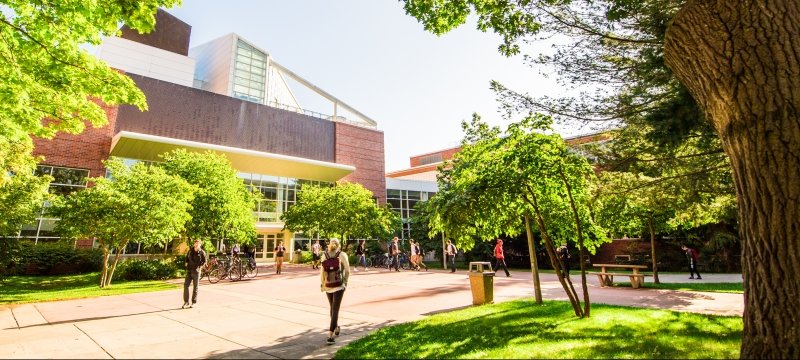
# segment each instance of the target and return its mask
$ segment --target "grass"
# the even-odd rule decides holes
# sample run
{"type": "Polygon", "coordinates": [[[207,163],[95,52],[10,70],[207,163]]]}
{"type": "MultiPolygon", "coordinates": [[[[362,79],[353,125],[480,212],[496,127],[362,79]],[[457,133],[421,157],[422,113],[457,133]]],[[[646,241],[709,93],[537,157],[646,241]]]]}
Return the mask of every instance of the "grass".
{"type": "Polygon", "coordinates": [[[18,276],[6,277],[0,284],[0,304],[15,304],[85,298],[89,297],[106,296],[133,293],[157,291],[172,289],[179,287],[175,284],[170,284],[163,281],[148,281],[112,282],[110,288],[99,288],[99,272],[86,274],[54,276],[18,276]]]}
{"type": "Polygon", "coordinates": [[[383,328],[340,349],[334,357],[338,359],[363,358],[642,358],[738,358],[743,327],[742,318],[596,304],[592,306],[591,318],[577,319],[567,301],[547,301],[538,306],[533,300],[518,300],[498,304],[481,306],[434,315],[419,321],[383,328]]]}
{"type": "MultiPolygon", "coordinates": [[[[718,292],[723,293],[743,293],[743,285],[741,282],[735,283],[705,283],[701,282],[683,283],[663,283],[657,284],[650,282],[646,282],[641,286],[644,288],[688,291],[718,292]]],[[[615,287],[631,287],[630,282],[616,282],[612,285],[615,287]]]]}

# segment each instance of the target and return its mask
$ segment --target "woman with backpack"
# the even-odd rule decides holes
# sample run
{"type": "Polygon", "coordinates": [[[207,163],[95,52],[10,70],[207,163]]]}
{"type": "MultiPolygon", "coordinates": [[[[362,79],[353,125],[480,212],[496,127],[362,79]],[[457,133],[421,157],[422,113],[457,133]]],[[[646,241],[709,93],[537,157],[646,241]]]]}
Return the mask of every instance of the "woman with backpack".
{"type": "Polygon", "coordinates": [[[341,246],[338,239],[332,238],[329,242],[327,249],[322,255],[323,259],[321,273],[321,291],[325,292],[329,302],[331,317],[327,342],[330,345],[335,343],[335,337],[339,335],[340,331],[338,324],[338,316],[339,310],[345,289],[347,285],[350,273],[348,256],[345,252],[341,251],[341,246]]]}

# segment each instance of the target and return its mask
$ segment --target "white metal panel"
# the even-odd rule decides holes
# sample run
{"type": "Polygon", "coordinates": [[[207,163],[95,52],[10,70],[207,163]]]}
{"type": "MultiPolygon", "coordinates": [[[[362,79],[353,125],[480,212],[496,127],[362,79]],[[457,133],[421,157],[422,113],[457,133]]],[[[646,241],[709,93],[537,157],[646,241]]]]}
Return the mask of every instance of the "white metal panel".
{"type": "Polygon", "coordinates": [[[230,86],[232,61],[236,35],[234,34],[229,34],[189,49],[189,56],[196,60],[197,64],[194,77],[203,83],[202,89],[223,95],[230,96],[231,92],[230,86]]]}
{"type": "Polygon", "coordinates": [[[129,40],[116,37],[106,37],[98,51],[98,57],[106,62],[112,67],[128,72],[156,79],[187,86],[192,86],[194,75],[195,61],[189,57],[129,40]]]}
{"type": "Polygon", "coordinates": [[[385,178],[386,184],[386,189],[405,190],[419,191],[434,192],[438,192],[438,187],[436,181],[410,180],[405,179],[389,178],[385,178]]]}

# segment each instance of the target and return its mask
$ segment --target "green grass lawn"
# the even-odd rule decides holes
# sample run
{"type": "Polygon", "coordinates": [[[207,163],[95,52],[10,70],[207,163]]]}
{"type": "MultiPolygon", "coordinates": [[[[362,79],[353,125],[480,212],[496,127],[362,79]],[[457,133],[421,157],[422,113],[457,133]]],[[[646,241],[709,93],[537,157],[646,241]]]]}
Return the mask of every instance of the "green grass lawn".
{"type": "Polygon", "coordinates": [[[172,289],[179,287],[175,284],[170,284],[163,281],[150,281],[112,282],[111,287],[103,289],[99,288],[99,273],[91,273],[87,274],[54,276],[12,276],[0,281],[0,304],[13,304],[74,299],[92,297],[156,291],[172,289]]]}
{"type": "MultiPolygon", "coordinates": [[[[642,284],[643,288],[676,290],[687,291],[721,292],[722,293],[743,293],[743,285],[741,282],[737,283],[705,283],[698,281],[699,282],[685,283],[663,283],[657,284],[650,282],[646,282],[642,284]]],[[[615,287],[631,287],[630,282],[616,282],[612,285],[615,287]]]]}
{"type": "Polygon", "coordinates": [[[739,358],[743,323],[741,317],[728,317],[606,305],[592,305],[591,318],[577,319],[568,302],[550,301],[538,306],[533,300],[519,300],[499,304],[480,306],[434,315],[419,321],[383,328],[340,349],[334,357],[338,359],[361,358],[625,358],[739,358]]]}

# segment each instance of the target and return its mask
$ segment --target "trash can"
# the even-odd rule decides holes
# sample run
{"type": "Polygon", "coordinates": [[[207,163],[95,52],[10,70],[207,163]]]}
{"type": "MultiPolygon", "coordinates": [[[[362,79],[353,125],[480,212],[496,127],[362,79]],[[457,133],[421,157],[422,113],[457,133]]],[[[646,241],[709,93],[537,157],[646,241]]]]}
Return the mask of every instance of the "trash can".
{"type": "Polygon", "coordinates": [[[473,305],[479,305],[489,303],[493,303],[493,281],[494,273],[490,262],[470,262],[469,267],[469,276],[470,284],[473,300],[473,305]]]}
{"type": "Polygon", "coordinates": [[[300,250],[295,250],[294,257],[292,263],[297,264],[301,264],[302,262],[302,251],[300,250]]]}

